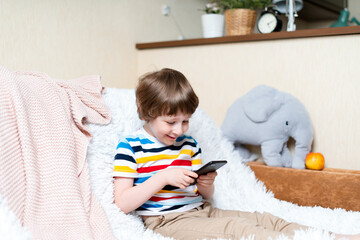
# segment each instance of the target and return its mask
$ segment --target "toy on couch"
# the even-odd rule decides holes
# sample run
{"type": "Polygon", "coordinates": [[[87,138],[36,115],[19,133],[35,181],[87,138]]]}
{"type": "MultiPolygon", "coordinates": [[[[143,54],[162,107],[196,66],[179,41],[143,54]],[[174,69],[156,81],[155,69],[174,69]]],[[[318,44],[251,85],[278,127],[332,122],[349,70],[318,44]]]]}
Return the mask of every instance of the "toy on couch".
{"type": "Polygon", "coordinates": [[[301,169],[305,169],[305,160],[306,156],[310,151],[313,139],[313,129],[310,117],[303,104],[293,96],[266,85],[261,85],[252,89],[246,94],[235,101],[228,110],[222,126],[223,135],[236,144],[241,156],[245,159],[246,162],[254,160],[259,156],[248,151],[243,144],[254,145],[261,145],[261,152],[265,163],[270,166],[285,167],[289,167],[301,169]],[[290,136],[296,141],[294,154],[292,157],[287,145],[290,136]]]}

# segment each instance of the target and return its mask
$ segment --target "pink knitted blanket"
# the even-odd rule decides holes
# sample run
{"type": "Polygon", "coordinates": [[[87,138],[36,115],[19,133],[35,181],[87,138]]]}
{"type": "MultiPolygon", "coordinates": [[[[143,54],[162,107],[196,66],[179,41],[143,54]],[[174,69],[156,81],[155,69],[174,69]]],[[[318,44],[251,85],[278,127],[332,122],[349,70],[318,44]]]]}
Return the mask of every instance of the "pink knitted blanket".
{"type": "Polygon", "coordinates": [[[8,206],[17,216],[25,227],[29,229],[34,239],[114,239],[109,223],[104,211],[92,191],[90,185],[89,172],[86,159],[87,146],[91,137],[87,123],[107,124],[110,120],[110,112],[105,105],[101,97],[102,88],[99,76],[92,76],[66,81],[55,80],[43,73],[11,72],[0,65],[0,193],[7,201],[8,206]]]}

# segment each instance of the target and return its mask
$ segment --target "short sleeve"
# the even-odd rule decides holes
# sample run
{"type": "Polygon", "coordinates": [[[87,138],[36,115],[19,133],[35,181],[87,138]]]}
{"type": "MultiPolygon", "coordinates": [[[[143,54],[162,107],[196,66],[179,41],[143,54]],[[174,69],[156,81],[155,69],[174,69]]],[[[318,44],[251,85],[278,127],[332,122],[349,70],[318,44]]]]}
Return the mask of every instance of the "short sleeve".
{"type": "Polygon", "coordinates": [[[134,178],[138,177],[137,167],[137,163],[135,158],[135,154],[131,146],[127,140],[125,139],[121,139],[118,144],[116,154],[114,158],[113,178],[114,177],[127,177],[134,178]]]}
{"type": "Polygon", "coordinates": [[[193,140],[195,145],[194,150],[193,149],[194,154],[191,159],[192,165],[192,170],[195,171],[199,169],[202,165],[202,161],[201,154],[202,151],[198,144],[195,140],[194,138],[193,140]]]}

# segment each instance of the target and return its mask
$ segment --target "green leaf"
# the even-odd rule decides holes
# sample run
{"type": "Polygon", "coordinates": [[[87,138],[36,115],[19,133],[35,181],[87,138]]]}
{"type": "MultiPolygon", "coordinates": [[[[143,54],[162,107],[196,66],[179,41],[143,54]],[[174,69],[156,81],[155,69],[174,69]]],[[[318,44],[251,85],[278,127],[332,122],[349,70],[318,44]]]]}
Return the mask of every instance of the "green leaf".
{"type": "Polygon", "coordinates": [[[263,9],[267,6],[271,4],[272,1],[270,0],[220,0],[219,2],[219,6],[223,8],[224,10],[228,9],[241,8],[245,8],[254,10],[259,9],[263,9]]]}

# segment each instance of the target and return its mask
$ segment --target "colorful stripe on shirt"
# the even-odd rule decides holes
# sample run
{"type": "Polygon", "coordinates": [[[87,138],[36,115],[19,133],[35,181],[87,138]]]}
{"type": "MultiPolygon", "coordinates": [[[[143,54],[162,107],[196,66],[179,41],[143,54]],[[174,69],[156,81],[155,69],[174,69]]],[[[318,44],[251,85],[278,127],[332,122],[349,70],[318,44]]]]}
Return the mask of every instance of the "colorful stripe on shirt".
{"type": "MultiPolygon", "coordinates": [[[[178,138],[173,145],[167,146],[158,141],[150,135],[142,128],[133,135],[127,136],[119,141],[114,161],[114,166],[113,177],[127,177],[134,178],[134,185],[139,185],[158,172],[167,168],[180,167],[190,170],[197,170],[201,165],[201,149],[197,146],[197,142],[192,137],[184,135],[178,138]]],[[[156,215],[173,212],[182,211],[194,208],[202,204],[202,198],[197,191],[196,185],[191,185],[183,190],[179,188],[167,185],[157,193],[140,207],[136,210],[139,215],[156,215]]]]}

